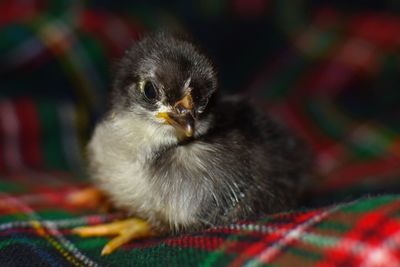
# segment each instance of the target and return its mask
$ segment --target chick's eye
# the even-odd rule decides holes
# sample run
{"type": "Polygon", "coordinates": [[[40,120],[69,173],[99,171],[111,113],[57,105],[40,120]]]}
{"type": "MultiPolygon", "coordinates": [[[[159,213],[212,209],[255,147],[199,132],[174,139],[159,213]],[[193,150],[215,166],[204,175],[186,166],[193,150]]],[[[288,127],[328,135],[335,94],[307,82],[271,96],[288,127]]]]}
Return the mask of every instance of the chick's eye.
{"type": "Polygon", "coordinates": [[[199,103],[197,112],[199,113],[203,113],[207,106],[208,102],[207,100],[204,100],[199,103]]]}
{"type": "Polygon", "coordinates": [[[194,99],[197,103],[197,112],[200,113],[204,112],[205,108],[206,109],[208,102],[208,98],[203,98],[198,97],[194,99]]]}
{"type": "Polygon", "coordinates": [[[157,92],[153,83],[151,82],[146,82],[143,89],[144,96],[149,100],[155,100],[157,96],[157,92]]]}

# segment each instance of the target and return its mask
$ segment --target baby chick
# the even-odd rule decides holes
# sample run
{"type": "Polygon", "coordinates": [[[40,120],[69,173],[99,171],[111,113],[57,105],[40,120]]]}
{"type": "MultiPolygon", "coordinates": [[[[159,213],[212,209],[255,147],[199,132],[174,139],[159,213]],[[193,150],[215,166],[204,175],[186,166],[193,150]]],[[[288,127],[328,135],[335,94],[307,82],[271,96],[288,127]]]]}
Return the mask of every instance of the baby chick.
{"type": "Polygon", "coordinates": [[[191,42],[166,33],[157,33],[143,39],[128,50],[118,64],[110,98],[110,109],[97,125],[88,147],[90,173],[95,185],[108,195],[115,206],[129,211],[134,218],[105,225],[78,228],[74,231],[83,236],[113,234],[118,235],[107,244],[102,253],[107,254],[130,240],[155,234],[182,233],[230,223],[262,214],[274,213],[292,208],[310,170],[310,158],[306,146],[279,124],[257,111],[252,104],[240,98],[224,97],[217,93],[217,79],[212,64],[191,42]]]}

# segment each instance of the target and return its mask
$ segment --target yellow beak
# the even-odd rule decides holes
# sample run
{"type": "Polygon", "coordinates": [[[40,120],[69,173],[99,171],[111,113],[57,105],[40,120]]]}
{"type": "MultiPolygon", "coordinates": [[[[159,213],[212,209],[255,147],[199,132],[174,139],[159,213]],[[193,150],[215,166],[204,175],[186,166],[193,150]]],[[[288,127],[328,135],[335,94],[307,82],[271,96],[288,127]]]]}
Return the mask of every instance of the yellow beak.
{"type": "Polygon", "coordinates": [[[177,116],[173,114],[175,113],[165,112],[161,112],[157,114],[157,118],[162,118],[166,121],[165,122],[169,124],[179,131],[183,133],[186,137],[192,137],[193,135],[193,119],[191,115],[189,113],[183,116],[177,116]]]}
{"type": "Polygon", "coordinates": [[[157,114],[157,118],[163,118],[165,121],[167,123],[174,127],[176,130],[182,133],[187,137],[192,137],[194,130],[194,119],[191,113],[192,113],[193,104],[192,99],[190,92],[189,92],[180,100],[175,103],[173,112],[161,112],[157,114]]]}

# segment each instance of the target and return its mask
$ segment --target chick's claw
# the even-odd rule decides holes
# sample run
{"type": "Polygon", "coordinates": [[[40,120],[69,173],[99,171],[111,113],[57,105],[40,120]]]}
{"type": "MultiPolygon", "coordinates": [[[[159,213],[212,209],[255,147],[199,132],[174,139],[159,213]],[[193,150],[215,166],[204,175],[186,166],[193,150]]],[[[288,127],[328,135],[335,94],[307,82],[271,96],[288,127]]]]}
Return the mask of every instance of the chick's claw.
{"type": "Polygon", "coordinates": [[[105,196],[103,192],[102,192],[98,189],[94,187],[89,187],[70,193],[67,197],[67,203],[71,205],[79,207],[96,208],[102,208],[106,205],[107,201],[105,196]]]}
{"type": "Polygon", "coordinates": [[[72,232],[81,236],[81,237],[102,236],[117,235],[106,244],[102,250],[101,255],[107,255],[113,252],[113,251],[131,240],[154,236],[155,234],[148,223],[142,219],[133,218],[100,225],[79,227],[72,230],[72,232]]]}

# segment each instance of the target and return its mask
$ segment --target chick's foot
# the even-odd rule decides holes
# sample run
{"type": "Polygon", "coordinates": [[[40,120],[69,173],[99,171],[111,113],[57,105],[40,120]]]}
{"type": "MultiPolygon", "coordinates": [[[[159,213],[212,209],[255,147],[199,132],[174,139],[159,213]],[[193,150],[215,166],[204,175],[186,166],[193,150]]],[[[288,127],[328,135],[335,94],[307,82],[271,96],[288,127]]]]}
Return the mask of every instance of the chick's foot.
{"type": "Polygon", "coordinates": [[[111,210],[112,206],[110,202],[107,198],[102,191],[92,186],[70,193],[67,197],[67,203],[74,206],[84,208],[97,209],[106,212],[111,210]]]}
{"type": "Polygon", "coordinates": [[[117,235],[107,243],[102,250],[101,255],[107,255],[113,252],[113,251],[131,240],[154,236],[155,234],[148,223],[141,219],[134,218],[130,218],[125,220],[117,221],[110,223],[92,226],[88,226],[80,227],[73,229],[73,233],[80,235],[82,237],[104,236],[117,235]]]}

